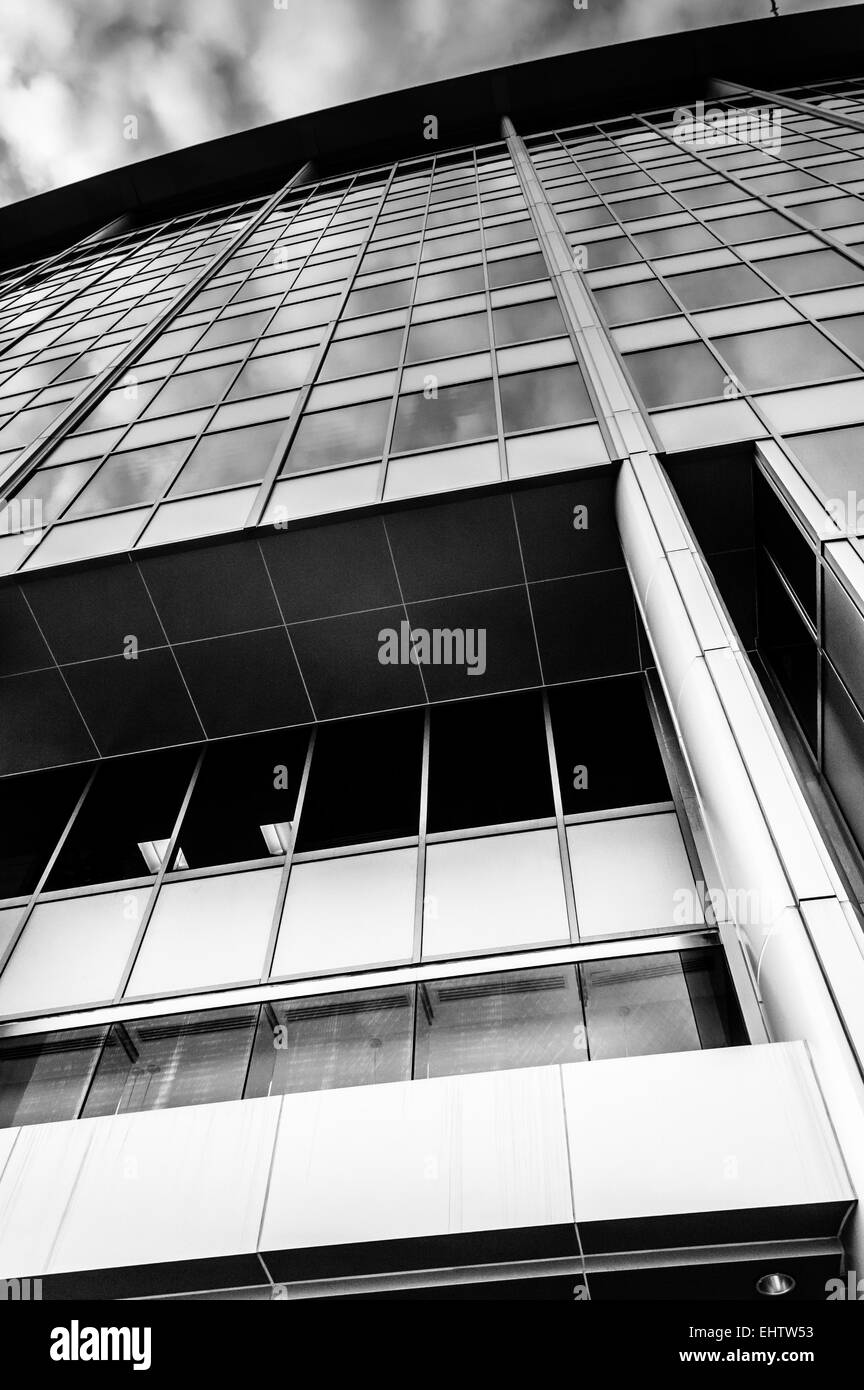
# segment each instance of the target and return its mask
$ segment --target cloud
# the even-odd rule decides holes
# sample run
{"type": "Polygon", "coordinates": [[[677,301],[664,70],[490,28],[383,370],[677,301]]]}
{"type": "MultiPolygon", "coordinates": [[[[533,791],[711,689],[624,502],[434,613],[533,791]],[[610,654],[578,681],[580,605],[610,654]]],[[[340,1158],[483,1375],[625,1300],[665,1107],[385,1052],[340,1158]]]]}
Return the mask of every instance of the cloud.
{"type": "MultiPolygon", "coordinates": [[[[767,15],[770,0],[725,0],[721,8],[712,0],[591,0],[585,10],[575,10],[571,0],[313,0],[0,0],[0,202],[9,202],[114,167],[289,116],[436,79],[571,50],[704,25],[767,15]]],[[[812,0],[779,0],[781,10],[808,8],[812,0]]]]}

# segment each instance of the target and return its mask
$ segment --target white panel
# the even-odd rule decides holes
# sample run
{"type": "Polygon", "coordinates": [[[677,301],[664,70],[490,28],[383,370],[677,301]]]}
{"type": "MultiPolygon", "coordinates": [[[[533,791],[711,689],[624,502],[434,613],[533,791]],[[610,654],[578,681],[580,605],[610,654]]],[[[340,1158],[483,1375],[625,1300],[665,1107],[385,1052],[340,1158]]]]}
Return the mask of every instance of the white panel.
{"type": "Polygon", "coordinates": [[[210,424],[210,430],[217,431],[268,421],[281,420],[287,421],[299,394],[298,390],[287,391],[240,401],[233,401],[218,408],[210,424]]]}
{"type": "Polygon", "coordinates": [[[196,1106],[73,1122],[90,1144],[50,1261],[50,1273],[236,1254],[255,1249],[279,1111],[279,1097],[196,1106]]]}
{"type": "Polygon", "coordinates": [[[0,1014],[9,1015],[112,1000],[134,939],[151,888],[146,887],[46,902],[37,905],[0,979],[0,1014]]]}
{"type": "Polygon", "coordinates": [[[613,329],[611,335],[621,352],[635,351],[641,349],[668,345],[697,339],[698,335],[693,327],[683,315],[629,325],[613,329]]]}
{"type": "Polygon", "coordinates": [[[492,371],[491,354],[486,351],[442,360],[426,362],[404,368],[401,383],[401,393],[424,390],[431,381],[441,387],[454,383],[476,380],[491,376],[492,371]]]}
{"type": "Polygon", "coordinates": [[[417,850],[410,848],[296,863],[292,867],[272,972],[273,976],[327,971],[410,959],[413,942],[417,850]]]}
{"type": "Polygon", "coordinates": [[[398,458],[392,458],[389,462],[384,496],[386,500],[450,490],[500,480],[500,468],[497,443],[487,443],[398,458]]]}
{"type": "Polygon", "coordinates": [[[258,491],[257,485],[163,504],[147,527],[138,545],[143,546],[162,543],[192,536],[214,533],[241,528],[258,491]]]}
{"type": "Polygon", "coordinates": [[[285,1096],[260,1247],[267,1250],[572,1222],[559,1072],[549,1067],[285,1096]]]}
{"type": "Polygon", "coordinates": [[[306,409],[312,411],[342,406],[346,404],[382,398],[391,396],[395,387],[396,375],[395,371],[385,371],[350,377],[343,380],[317,385],[310,394],[306,409]]]}
{"type": "Polygon", "coordinates": [[[575,354],[569,337],[561,337],[499,349],[497,355],[499,373],[504,374],[569,363],[575,360],[575,354]]]}
{"type": "Polygon", "coordinates": [[[756,1046],[613,1060],[562,1067],[573,1182],[575,1221],[580,1222],[849,1200],[851,1189],[804,1047],[797,1043],[784,1046],[756,1046]]]}
{"type": "Polygon", "coordinates": [[[150,511],[146,507],[52,527],[24,568],[29,570],[43,566],[104,554],[123,551],[130,546],[150,511]]]}
{"type": "Polygon", "coordinates": [[[729,333],[739,333],[802,321],[801,317],[787,301],[778,298],[765,300],[754,304],[736,305],[695,314],[692,317],[693,324],[706,338],[729,333]]]}
{"type": "Polygon", "coordinates": [[[774,428],[781,434],[818,429],[834,425],[857,423],[864,420],[864,382],[861,379],[759,396],[759,405],[774,428]]]}
{"type": "Polygon", "coordinates": [[[274,868],[199,878],[164,884],[160,892],[125,995],[154,994],[258,980],[261,974],[282,869],[274,868]]]}
{"type": "Polygon", "coordinates": [[[666,451],[672,452],[739,440],[759,438],[767,432],[746,401],[740,399],[653,413],[652,421],[659,434],[666,451]]]}
{"type": "Polygon", "coordinates": [[[262,520],[265,524],[371,504],[377,499],[381,465],[375,463],[344,469],[339,469],[286,479],[276,484],[262,520]]]}
{"type": "Polygon", "coordinates": [[[704,921],[675,813],[660,814],[582,823],[567,828],[580,937],[585,937],[695,924],[704,921]]]}
{"type": "Polygon", "coordinates": [[[512,479],[582,467],[608,462],[608,455],[599,426],[592,424],[510,438],[506,444],[508,473],[512,479]]]}
{"type": "MultiPolygon", "coordinates": [[[[68,1202],[78,1177],[90,1137],[87,1125],[76,1120],[28,1127],[13,1131],[17,1138],[0,1177],[0,1278],[39,1276],[47,1271],[50,1254],[68,1202]]],[[[98,1222],[98,1209],[90,1218],[98,1222]]]]}
{"type": "Polygon", "coordinates": [[[569,934],[557,834],[550,829],[430,844],[427,848],[423,945],[424,957],[515,947],[569,939],[569,934]]]}
{"type": "Polygon", "coordinates": [[[2,956],[11,939],[20,918],[24,910],[23,906],[0,909],[0,958],[2,956]]]}

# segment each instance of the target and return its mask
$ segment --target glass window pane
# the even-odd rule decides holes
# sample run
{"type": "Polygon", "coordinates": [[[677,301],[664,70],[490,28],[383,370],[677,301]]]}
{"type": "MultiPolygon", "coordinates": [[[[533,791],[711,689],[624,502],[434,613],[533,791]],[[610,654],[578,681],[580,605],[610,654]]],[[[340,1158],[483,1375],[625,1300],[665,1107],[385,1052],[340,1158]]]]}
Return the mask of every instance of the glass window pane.
{"type": "Polygon", "coordinates": [[[306,730],[292,730],[273,735],[245,738],[208,747],[180,832],[172,868],[195,868],[284,855],[291,844],[296,801],[308,743],[306,730]]]}
{"type": "Polygon", "coordinates": [[[261,480],[265,472],[279,438],[285,427],[283,420],[266,423],[205,435],[197,445],[172,488],[169,495],[173,497],[216,488],[230,484],[261,480]]]}
{"type": "Polygon", "coordinates": [[[0,857],[0,899],[26,895],[34,890],[83,789],[89,773],[87,767],[46,771],[6,778],[0,781],[0,820],[3,826],[3,848],[0,857]]]}
{"type": "Polygon", "coordinates": [[[149,406],[144,415],[148,418],[214,404],[229,383],[236,370],[234,363],[225,366],[177,374],[170,378],[149,406]]]}
{"type": "Polygon", "coordinates": [[[390,407],[390,400],[381,400],[304,415],[300,422],[283,469],[283,473],[341,464],[368,457],[381,456],[390,407]]]}
{"type": "Polygon", "coordinates": [[[412,281],[408,280],[399,280],[352,291],[346,300],[342,315],[346,319],[405,306],[410,302],[412,281]]]}
{"type": "Polygon", "coordinates": [[[824,328],[839,339],[842,344],[860,357],[864,357],[864,314],[854,314],[825,321],[824,328]]]}
{"type": "Polygon", "coordinates": [[[564,814],[570,815],[622,806],[647,804],[670,799],[670,791],[648,710],[641,678],[629,676],[552,689],[548,694],[564,814]]]}
{"type": "Polygon", "coordinates": [[[273,392],[297,388],[302,385],[314,357],[314,350],[310,349],[276,354],[250,359],[242,369],[227,397],[228,401],[240,400],[273,392]]]}
{"type": "Polygon", "coordinates": [[[704,920],[676,815],[670,812],[581,823],[567,827],[579,933],[582,938],[699,924],[704,920]]]}
{"type": "Polygon", "coordinates": [[[189,449],[191,441],[186,440],[142,449],[125,451],[110,455],[93,479],[84,489],[67,513],[67,519],[154,501],[159,497],[189,449]]]}
{"type": "Polygon", "coordinates": [[[10,1016],[112,1001],[134,941],[149,892],[147,887],[38,903],[35,908],[0,978],[0,1014],[10,1016]]]}
{"type": "Polygon", "coordinates": [[[464,701],[432,707],[430,725],[429,781],[427,823],[430,833],[540,818],[555,814],[548,759],[542,698],[533,693],[464,701]],[[508,757],[501,759],[501,748],[508,748],[508,757]],[[465,767],[471,767],[471,776],[466,778],[465,767]]]}
{"type": "Polygon", "coordinates": [[[801,464],[808,480],[824,500],[842,501],[845,508],[849,490],[864,496],[864,425],[789,436],[787,440],[801,464]]]}
{"type": "Polygon", "coordinates": [[[340,971],[410,960],[413,949],[417,853],[414,847],[293,863],[272,971],[273,977],[340,971]]]}
{"type": "Polygon", "coordinates": [[[493,325],[496,344],[500,346],[563,334],[566,328],[557,302],[554,298],[493,309],[493,325]]]}
{"type": "Polygon", "coordinates": [[[259,980],[264,966],[264,955],[271,928],[281,870],[275,868],[169,882],[162,886],[126,991],[128,996],[157,994],[259,980]]]}
{"type": "Polygon", "coordinates": [[[676,304],[660,282],[655,279],[647,281],[595,290],[595,295],[602,314],[610,326],[654,318],[678,312],[676,304]]]}
{"type": "Polygon", "coordinates": [[[404,452],[496,434],[494,396],[491,380],[452,385],[438,390],[437,395],[428,397],[421,393],[402,396],[398,403],[393,442],[393,452],[404,452]]]}
{"type": "Polygon", "coordinates": [[[770,389],[850,375],[857,370],[852,362],[812,326],[806,323],[714,339],[714,346],[729,365],[736,378],[750,391],[770,389]]]}
{"type": "Polygon", "coordinates": [[[334,342],[329,348],[318,376],[317,381],[326,381],[367,372],[390,369],[396,365],[400,354],[403,332],[402,328],[383,332],[364,335],[334,342]]]}
{"type": "Polygon", "coordinates": [[[196,751],[187,749],[144,754],[101,764],[46,884],[50,890],[144,876],[155,871],[165,852],[195,764],[196,751]]]}
{"type": "Polygon", "coordinates": [[[58,516],[70,499],[91,476],[98,465],[98,459],[93,458],[63,466],[41,469],[20,486],[15,496],[19,508],[2,512],[4,532],[11,533],[18,530],[46,526],[58,516]]]}
{"type": "Polygon", "coordinates": [[[722,395],[725,376],[720,365],[712,356],[706,347],[698,343],[688,343],[625,355],[624,359],[634,378],[637,389],[648,407],[705,399],[722,395]]]}
{"type": "Polygon", "coordinates": [[[692,311],[770,298],[774,292],[753,270],[746,266],[736,264],[667,277],[668,287],[676,293],[686,308],[692,311]]]}
{"type": "Polygon", "coordinates": [[[409,335],[406,358],[409,363],[463,354],[488,347],[488,325],[485,313],[457,316],[413,325],[409,335]]]}
{"type": "Polygon", "coordinates": [[[86,1030],[70,1030],[0,1040],[0,1127],[45,1123],[76,1118],[107,1030],[98,1028],[86,1030]]]}
{"type": "Polygon", "coordinates": [[[576,969],[571,963],[555,967],[452,978],[418,983],[417,1032],[414,1071],[414,1079],[586,1061],[584,1017],[576,969]]]}
{"type": "Polygon", "coordinates": [[[593,417],[593,411],[580,370],[574,363],[546,369],[502,376],[500,382],[501,404],[504,429],[506,433],[533,428],[568,423],[580,419],[593,417]]]}
{"type": "Polygon", "coordinates": [[[415,294],[415,303],[423,303],[483,291],[485,287],[482,266],[478,266],[424,275],[419,278],[415,294]]]}
{"type": "Polygon", "coordinates": [[[239,1099],[242,1092],[258,1012],[257,1005],[145,1019],[113,1025],[82,1113],[84,1118],[239,1099]]]}
{"type": "Polygon", "coordinates": [[[415,835],[419,830],[423,721],[422,711],[412,710],[393,714],[327,723],[318,728],[299,830],[297,847],[299,852],[415,835]],[[388,749],[387,761],[381,762],[381,748],[388,749]]]}
{"type": "Polygon", "coordinates": [[[523,283],[547,277],[548,272],[544,256],[540,253],[488,262],[489,288],[496,288],[507,285],[523,283]]]}
{"type": "Polygon", "coordinates": [[[591,1060],[596,1060],[699,1050],[701,1045],[679,952],[586,963],[580,966],[591,1060]]]}
{"type": "Polygon", "coordinates": [[[864,270],[833,250],[827,249],[790,256],[759,261],[760,270],[789,294],[858,282],[864,279],[864,270]]]}
{"type": "Polygon", "coordinates": [[[413,1031],[413,986],[321,995],[263,1004],[245,1095],[254,1097],[410,1080],[413,1031]]]}
{"type": "Polygon", "coordinates": [[[427,850],[423,942],[424,958],[457,955],[570,940],[557,835],[553,828],[428,844],[427,850]]]}

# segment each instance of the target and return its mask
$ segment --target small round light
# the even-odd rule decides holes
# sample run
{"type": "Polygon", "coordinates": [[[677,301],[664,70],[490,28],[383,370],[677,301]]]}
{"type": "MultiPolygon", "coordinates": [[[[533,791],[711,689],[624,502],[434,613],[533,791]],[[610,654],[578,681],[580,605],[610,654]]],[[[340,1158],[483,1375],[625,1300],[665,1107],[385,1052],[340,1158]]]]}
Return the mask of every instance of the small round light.
{"type": "Polygon", "coordinates": [[[765,1296],[781,1296],[790,1293],[795,1287],[795,1281],[790,1275],[783,1273],[770,1273],[762,1276],[757,1280],[756,1287],[758,1294],[765,1296]]]}

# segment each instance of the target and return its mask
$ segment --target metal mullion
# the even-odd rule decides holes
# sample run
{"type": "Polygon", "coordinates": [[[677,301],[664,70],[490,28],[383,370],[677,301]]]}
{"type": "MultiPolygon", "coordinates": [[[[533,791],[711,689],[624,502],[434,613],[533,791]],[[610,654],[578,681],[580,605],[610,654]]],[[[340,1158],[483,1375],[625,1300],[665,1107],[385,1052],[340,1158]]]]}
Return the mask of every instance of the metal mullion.
{"type": "Polygon", "coordinates": [[[145,905],[143,913],[114,997],[115,1004],[121,1002],[135,966],[145,935],[154,911],[159,892],[176,848],[180,829],[197,782],[206,752],[206,747],[201,749],[175,820],[166,850],[152,885],[149,897],[145,905]]]}
{"type": "Polygon", "coordinates": [[[428,818],[428,796],[431,710],[427,704],[424,714],[423,741],[421,759],[421,775],[419,833],[417,855],[413,942],[411,959],[413,963],[419,963],[422,958],[422,944],[425,903],[426,858],[428,818]]]}
{"type": "MultiPolygon", "coordinates": [[[[778,92],[764,90],[736,83],[725,79],[716,78],[710,80],[710,85],[716,87],[727,87],[740,94],[753,97],[760,101],[786,107],[802,114],[820,119],[833,121],[860,132],[864,132],[864,119],[833,111],[828,112],[805,101],[790,97],[778,92]]],[[[720,92],[716,94],[720,100],[733,99],[720,92]]]]}
{"type": "Polygon", "coordinates": [[[99,763],[91,771],[66,823],[44,868],[33,890],[23,907],[22,915],[7,944],[5,950],[0,951],[0,976],[5,968],[31,916],[43,887],[54,867],[96,776],[99,767],[99,763]]]}
{"type": "Polygon", "coordinates": [[[552,785],[553,799],[555,810],[555,822],[561,870],[564,883],[564,889],[569,931],[572,943],[578,942],[580,937],[573,882],[573,876],[563,810],[563,805],[548,695],[548,691],[544,689],[542,693],[543,713],[549,771],[552,785]]]}
{"type": "MultiPolygon", "coordinates": [[[[610,460],[620,458],[621,454],[612,434],[609,419],[615,413],[610,402],[608,413],[602,406],[592,374],[588,370],[577,330],[560,282],[562,272],[556,271],[547,254],[548,227],[542,226],[536,204],[529,196],[527,176],[514,151],[526,159],[543,200],[543,204],[551,217],[554,234],[560,238],[568,252],[568,268],[578,279],[582,287],[591,294],[585,272],[576,269],[568,234],[564,232],[556,211],[550,201],[544,184],[510,118],[504,117],[505,142],[510,153],[547,270],[589,399],[594,417],[610,460]]],[[[641,419],[656,449],[660,452],[661,445],[650,417],[644,414],[641,419]]],[[[606,341],[611,353],[616,354],[617,350],[611,338],[607,334],[606,341]]],[[[573,165],[582,176],[575,159],[570,155],[573,165]]]]}
{"type": "Polygon", "coordinates": [[[149,347],[261,224],[291,188],[302,182],[310,166],[306,163],[244,223],[215,256],[206,262],[201,269],[166,305],[119,353],[60,414],[48,429],[24,450],[4,485],[14,486],[25,480],[84,417],[88,412],[149,347]]]}
{"type": "MultiPolygon", "coordinates": [[[[495,341],[486,239],[486,229],[483,213],[483,200],[481,196],[477,160],[475,151],[474,164],[474,173],[481,244],[482,267],[484,282],[484,288],[495,413],[500,477],[506,482],[509,478],[509,471],[504,433],[503,414],[497,358],[497,346],[495,341]]],[[[528,224],[534,234],[532,239],[537,240],[534,226],[529,211],[528,224]]],[[[511,154],[510,159],[518,185],[518,174],[511,154]]],[[[522,196],[527,206],[523,191],[522,196]]]]}
{"type": "MultiPolygon", "coordinates": [[[[389,467],[390,455],[395,427],[395,421],[401,395],[402,378],[406,363],[408,342],[412,326],[417,286],[419,282],[422,254],[428,226],[436,165],[438,158],[437,154],[432,157],[422,215],[422,224],[418,234],[416,259],[411,280],[411,287],[399,355],[395,368],[395,385],[387,420],[382,449],[381,469],[379,478],[376,501],[383,501],[389,467]]],[[[394,175],[399,166],[398,162],[394,167],[394,175]]]]}
{"type": "MultiPolygon", "coordinates": [[[[245,523],[244,530],[259,526],[275,483],[292,444],[325,356],[333,340],[333,336],[353,287],[359,270],[393,180],[396,164],[390,168],[365,234],[357,248],[354,265],[329,322],[323,326],[323,334],[308,371],[306,380],[299,390],[297,400],[265,471],[258,493],[245,523]]],[[[343,193],[335,213],[352,185],[350,183],[343,193]]]]}
{"type": "Polygon", "coordinates": [[[270,931],[264,956],[261,978],[262,985],[268,981],[272,970],[283,911],[287,894],[296,843],[298,837],[317,735],[317,726],[310,731],[305,760],[294,810],[294,827],[289,848],[284,860],[272,916],[270,931]]]}

